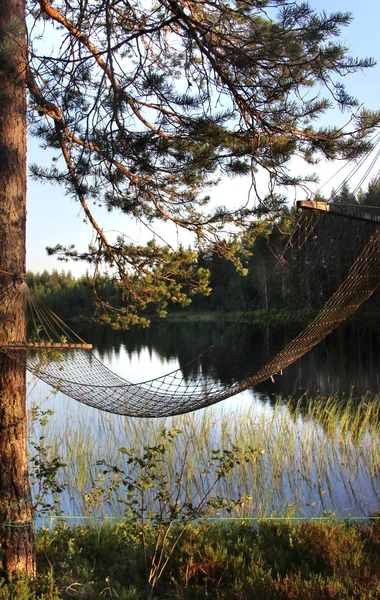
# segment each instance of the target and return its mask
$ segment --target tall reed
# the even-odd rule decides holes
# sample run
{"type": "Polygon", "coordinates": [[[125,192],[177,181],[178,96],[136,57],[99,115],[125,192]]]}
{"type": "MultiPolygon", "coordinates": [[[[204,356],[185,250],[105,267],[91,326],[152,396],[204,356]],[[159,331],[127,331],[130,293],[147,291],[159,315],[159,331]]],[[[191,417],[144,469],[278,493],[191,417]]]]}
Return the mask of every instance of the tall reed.
{"type": "MultiPolygon", "coordinates": [[[[67,482],[67,488],[61,498],[61,511],[79,514],[121,514],[117,497],[111,506],[103,506],[100,498],[97,506],[89,507],[86,499],[103,475],[97,462],[102,459],[125,470],[129,469],[124,456],[119,450],[123,446],[138,453],[143,444],[155,444],[163,428],[174,427],[182,432],[168,450],[165,472],[174,481],[177,473],[181,470],[184,489],[194,496],[200,496],[209,483],[205,475],[212,450],[238,445],[243,449],[252,447],[260,451],[259,457],[253,466],[242,464],[217,492],[229,501],[243,494],[248,499],[239,514],[246,517],[251,516],[261,517],[270,515],[313,516],[332,513],[342,515],[367,515],[380,509],[380,396],[365,396],[358,402],[351,398],[342,399],[336,395],[329,397],[303,398],[296,402],[291,399],[278,399],[272,404],[268,401],[252,403],[233,410],[217,406],[171,419],[133,419],[100,412],[62,398],[49,399],[48,405],[58,409],[45,427],[45,437],[52,458],[58,454],[67,464],[60,477],[67,482]]],[[[40,435],[42,426],[38,426],[32,434],[40,435]]]]}

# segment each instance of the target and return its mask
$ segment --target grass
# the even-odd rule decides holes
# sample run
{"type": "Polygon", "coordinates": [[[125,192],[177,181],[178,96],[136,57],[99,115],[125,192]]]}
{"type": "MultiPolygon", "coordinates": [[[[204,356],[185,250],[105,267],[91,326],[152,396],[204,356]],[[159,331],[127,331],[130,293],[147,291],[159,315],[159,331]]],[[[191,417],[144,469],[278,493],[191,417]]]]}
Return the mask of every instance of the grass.
{"type": "MultiPolygon", "coordinates": [[[[0,583],[0,600],[66,600],[70,598],[128,600],[202,600],[206,598],[235,600],[375,600],[380,597],[380,522],[378,481],[380,476],[380,397],[367,395],[360,400],[335,396],[327,398],[278,399],[275,403],[255,403],[229,412],[217,407],[171,419],[143,420],[118,417],[79,406],[76,411],[59,408],[52,417],[47,413],[33,420],[31,434],[45,447],[47,463],[60,455],[67,465],[59,471],[66,490],[56,497],[55,511],[88,516],[88,521],[63,516],[39,521],[36,539],[38,577],[32,581],[22,577],[14,581],[0,583]],[[212,460],[216,450],[238,447],[243,450],[256,449],[254,462],[245,462],[235,458],[234,469],[219,481],[220,487],[212,491],[228,505],[240,497],[232,513],[233,519],[193,519],[184,530],[180,521],[174,519],[168,527],[157,518],[157,494],[176,491],[180,514],[190,496],[194,503],[202,497],[215,479],[212,460]],[[144,523],[138,516],[138,506],[133,518],[124,518],[126,506],[135,499],[121,480],[142,482],[139,461],[145,462],[146,449],[159,447],[163,429],[171,427],[181,430],[157,457],[157,462],[148,471],[148,485],[144,489],[144,523]],[[151,581],[152,568],[157,558],[157,539],[169,560],[153,588],[151,581]],[[337,519],[336,514],[373,515],[365,521],[337,519]],[[326,521],[302,520],[315,515],[330,515],[326,521]],[[105,469],[104,462],[116,466],[114,471],[105,469]],[[273,519],[275,515],[287,516],[289,520],[273,519]],[[113,515],[114,520],[105,520],[104,515],[113,515]]],[[[226,517],[220,503],[215,515],[208,511],[207,516],[226,517]]],[[[50,400],[44,410],[53,404],[58,400],[50,400]]]]}
{"type": "Polygon", "coordinates": [[[35,581],[24,580],[0,585],[0,600],[53,600],[75,598],[87,600],[115,599],[122,600],[144,600],[150,598],[173,600],[202,600],[206,598],[235,600],[351,600],[355,599],[376,600],[380,594],[380,519],[366,524],[331,522],[295,523],[261,522],[254,526],[244,521],[225,524],[198,524],[189,529],[183,537],[152,596],[146,582],[146,569],[140,540],[133,525],[119,523],[113,526],[92,527],[60,525],[52,531],[45,529],[39,531],[36,540],[38,576],[35,581]]]}
{"type": "MultiPolygon", "coordinates": [[[[355,515],[367,515],[380,507],[380,492],[377,485],[380,472],[380,398],[367,395],[357,402],[351,397],[343,401],[337,396],[326,398],[304,398],[297,402],[287,399],[263,405],[256,403],[234,411],[224,411],[216,407],[170,419],[140,419],[124,418],[81,407],[76,414],[60,409],[44,429],[45,440],[50,458],[59,455],[67,465],[61,472],[61,480],[67,484],[66,490],[60,497],[58,509],[62,512],[89,515],[123,515],[123,506],[116,492],[113,501],[105,506],[100,494],[95,502],[94,493],[104,481],[101,467],[97,463],[100,459],[128,472],[127,457],[118,451],[122,446],[137,454],[144,444],[156,444],[163,427],[174,427],[182,432],[171,445],[165,458],[165,471],[169,479],[175,481],[177,472],[181,470],[187,488],[195,498],[202,495],[213,473],[206,474],[210,456],[213,450],[237,445],[243,450],[251,447],[260,452],[254,465],[243,463],[227,478],[221,482],[217,492],[229,502],[244,495],[247,499],[237,516],[312,516],[324,514],[355,515]]],[[[36,427],[34,435],[39,436],[42,428],[36,427]]]]}

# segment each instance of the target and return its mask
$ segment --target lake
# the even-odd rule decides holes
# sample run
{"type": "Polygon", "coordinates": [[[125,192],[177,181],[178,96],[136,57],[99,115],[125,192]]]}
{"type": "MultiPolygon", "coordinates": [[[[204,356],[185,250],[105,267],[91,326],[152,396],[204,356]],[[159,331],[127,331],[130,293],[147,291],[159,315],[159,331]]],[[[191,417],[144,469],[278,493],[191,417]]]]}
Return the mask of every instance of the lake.
{"type": "MultiPolygon", "coordinates": [[[[182,431],[169,451],[173,480],[176,470],[184,459],[183,448],[187,448],[186,469],[191,475],[191,493],[196,497],[207,483],[199,475],[207,466],[211,450],[233,444],[256,447],[262,451],[254,466],[236,472],[219,490],[231,501],[239,494],[252,498],[245,503],[244,516],[267,516],[275,514],[309,516],[328,514],[366,516],[380,509],[380,429],[378,417],[379,401],[375,396],[380,388],[380,333],[373,328],[346,326],[338,330],[312,351],[275,378],[211,407],[172,419],[141,419],[116,416],[80,404],[58,393],[52,397],[46,385],[39,383],[33,390],[29,399],[55,411],[46,427],[35,424],[34,431],[37,437],[44,431],[51,456],[59,454],[68,465],[60,477],[69,483],[60,500],[60,509],[66,513],[81,515],[123,515],[123,502],[115,496],[108,505],[101,494],[95,503],[93,491],[101,478],[101,468],[95,464],[102,459],[125,470],[129,468],[118,448],[126,447],[138,453],[143,445],[155,444],[163,427],[174,426],[182,431]],[[323,398],[313,404],[306,401],[306,392],[323,398]],[[358,397],[365,397],[357,409],[358,397]],[[340,395],[328,400],[324,397],[340,395]]],[[[222,335],[228,324],[221,322],[163,322],[153,322],[150,328],[142,331],[113,332],[107,329],[94,328],[79,334],[94,345],[94,353],[112,370],[131,382],[146,381],[181,367],[184,377],[206,374],[226,384],[239,377],[240,364],[242,371],[260,355],[260,345],[243,323],[237,332],[238,345],[232,361],[231,349],[226,345],[212,364],[204,358],[197,362],[189,362],[222,335]]],[[[270,339],[280,335],[274,332],[270,339]]]]}
{"type": "MultiPolygon", "coordinates": [[[[351,393],[353,387],[359,395],[370,391],[376,393],[380,390],[380,331],[370,327],[342,326],[302,358],[286,369],[273,381],[269,380],[257,387],[255,391],[265,395],[281,394],[283,396],[302,394],[307,391],[328,395],[338,392],[351,393]]],[[[122,332],[96,328],[83,334],[86,338],[90,337],[98,357],[121,376],[130,381],[137,382],[160,376],[180,367],[185,375],[189,375],[189,369],[195,370],[200,367],[195,363],[189,368],[189,362],[218,340],[230,325],[223,322],[200,322],[180,323],[160,321],[152,323],[148,329],[122,332]]],[[[240,370],[245,371],[247,362],[254,362],[261,357],[260,343],[253,339],[250,328],[242,323],[237,330],[238,344],[233,347],[234,357],[232,361],[230,345],[225,346],[212,364],[202,363],[202,372],[212,371],[216,379],[223,381],[238,377],[239,364],[243,365],[240,370]],[[233,365],[236,370],[232,371],[229,365],[233,365]]]]}

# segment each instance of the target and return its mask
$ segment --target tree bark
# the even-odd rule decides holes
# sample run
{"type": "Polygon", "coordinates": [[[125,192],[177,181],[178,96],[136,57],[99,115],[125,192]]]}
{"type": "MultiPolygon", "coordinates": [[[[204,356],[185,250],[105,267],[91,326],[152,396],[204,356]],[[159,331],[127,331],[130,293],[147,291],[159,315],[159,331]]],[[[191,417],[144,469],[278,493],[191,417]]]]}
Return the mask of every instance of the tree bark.
{"type": "MultiPolygon", "coordinates": [[[[0,342],[26,341],[25,304],[20,289],[25,272],[26,172],[26,89],[25,85],[26,63],[25,0],[0,0],[0,304],[0,342]]],[[[26,399],[26,378],[24,365],[0,352],[0,574],[6,577],[12,572],[23,571],[33,575],[35,571],[33,522],[28,471],[26,399]]]]}

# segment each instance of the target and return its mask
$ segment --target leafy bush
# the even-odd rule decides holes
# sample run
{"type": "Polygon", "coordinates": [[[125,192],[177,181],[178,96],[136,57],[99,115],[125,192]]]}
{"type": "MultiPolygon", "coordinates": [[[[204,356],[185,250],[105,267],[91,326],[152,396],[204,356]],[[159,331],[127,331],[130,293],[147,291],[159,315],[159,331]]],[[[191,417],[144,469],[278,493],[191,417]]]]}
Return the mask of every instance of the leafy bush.
{"type": "MultiPolygon", "coordinates": [[[[355,598],[374,600],[380,596],[380,528],[378,520],[364,525],[337,522],[333,520],[325,522],[295,523],[267,521],[256,525],[247,520],[191,523],[179,540],[161,576],[152,590],[147,584],[146,575],[145,551],[150,555],[154,550],[157,537],[157,523],[148,524],[144,543],[135,522],[121,523],[110,526],[106,524],[100,527],[59,525],[53,530],[42,529],[37,537],[38,571],[40,577],[54,577],[55,584],[60,590],[60,598],[83,598],[90,600],[105,598],[128,600],[164,599],[193,600],[208,598],[231,600],[351,600],[355,598]]],[[[23,595],[21,600],[55,600],[56,596],[23,595]]],[[[173,539],[177,539],[181,529],[173,524],[173,539]]],[[[0,600],[7,600],[13,596],[0,595],[0,600]]]]}

